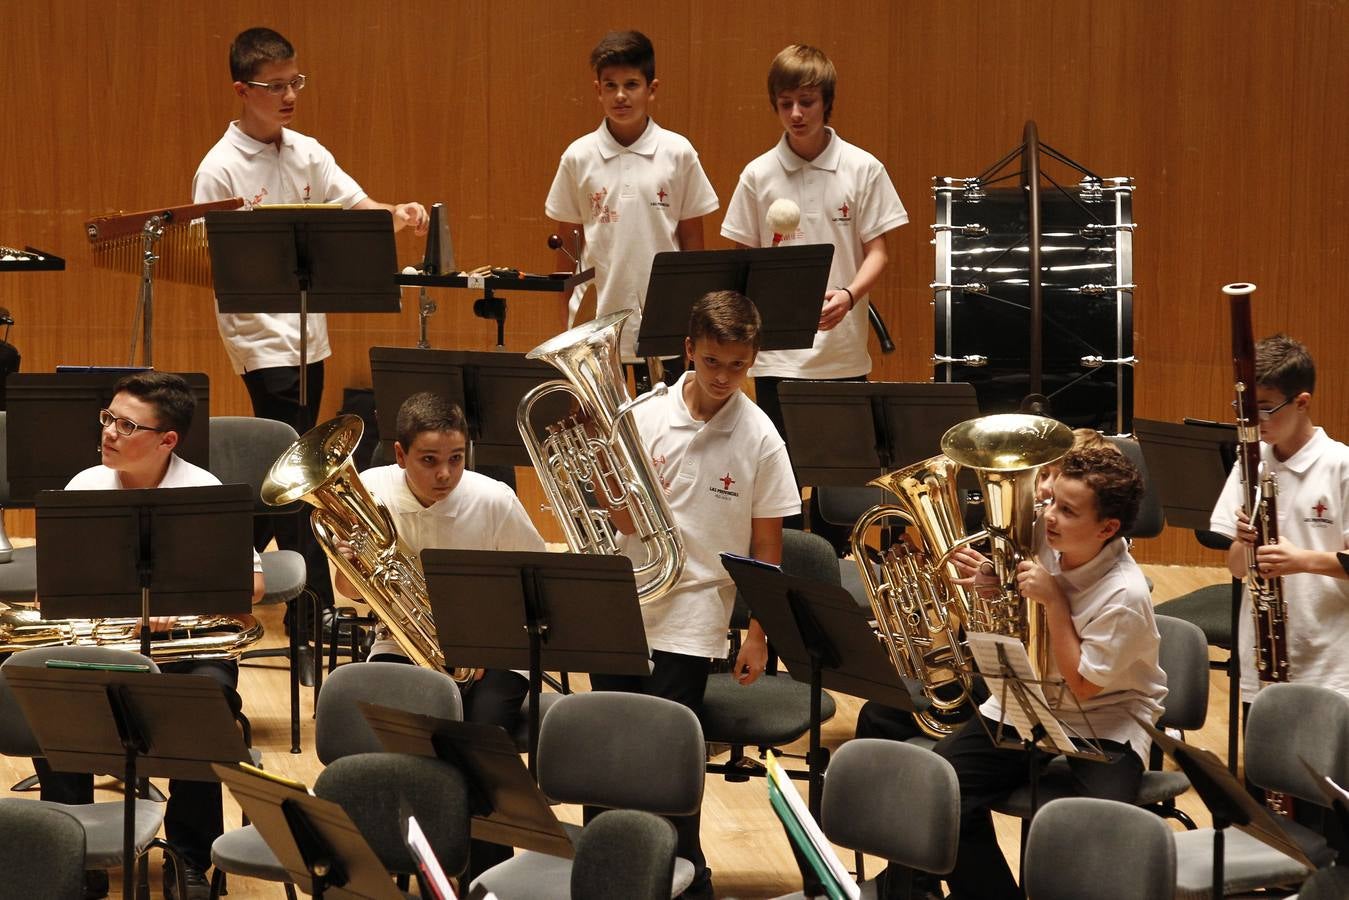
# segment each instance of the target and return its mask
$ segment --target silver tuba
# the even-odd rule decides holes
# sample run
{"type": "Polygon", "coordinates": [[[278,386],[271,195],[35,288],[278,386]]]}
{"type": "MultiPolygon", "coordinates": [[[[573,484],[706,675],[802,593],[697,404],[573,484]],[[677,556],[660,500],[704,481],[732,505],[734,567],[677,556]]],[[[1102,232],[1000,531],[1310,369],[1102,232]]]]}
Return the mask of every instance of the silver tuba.
{"type": "MultiPolygon", "coordinates": [[[[315,507],[310,521],[317,540],[329,559],[357,588],[407,657],[421,667],[445,669],[445,659],[437,639],[424,577],[412,552],[397,533],[391,514],[364,486],[351,459],[363,432],[363,421],[355,415],[343,415],[312,428],[278,457],[269,471],[260,494],[267,504],[280,507],[301,499],[315,507]],[[353,558],[349,560],[337,550],[337,541],[345,541],[352,546],[353,558]]],[[[473,669],[456,669],[450,674],[463,685],[472,683],[473,669]]]]}
{"type": "Polygon", "coordinates": [[[538,385],[522,398],[517,414],[518,427],[553,511],[573,552],[609,555],[619,554],[618,533],[609,515],[611,508],[628,512],[645,552],[642,559],[633,561],[640,602],[665,594],[678,580],[684,564],[684,547],[647,449],[629,414],[636,405],[667,390],[658,383],[650,394],[631,400],[622,373],[618,350],[620,329],[631,312],[624,310],[571,329],[532,349],[527,358],[545,360],[560,370],[566,378],[538,385]],[[546,435],[541,442],[532,423],[534,408],[543,398],[556,392],[570,395],[579,414],[546,427],[546,435]]]}
{"type": "MultiPolygon", "coordinates": [[[[113,618],[45,620],[39,611],[0,604],[0,655],[41,647],[68,646],[95,646],[141,652],[140,634],[141,618],[113,618]]],[[[211,659],[236,659],[249,647],[263,636],[263,626],[252,615],[198,615],[177,617],[173,631],[152,639],[150,656],[158,663],[211,659]]]]}
{"type": "Polygon", "coordinates": [[[1033,552],[1036,477],[1041,466],[1055,462],[1071,448],[1072,432],[1066,425],[1041,416],[998,415],[969,420],[948,430],[940,443],[944,454],[882,476],[869,484],[895,493],[900,505],[878,505],[862,515],[852,533],[852,548],[885,645],[899,673],[919,681],[933,705],[915,719],[928,735],[939,738],[954,729],[941,714],[953,712],[969,699],[971,683],[964,634],[965,629],[1011,635],[1024,642],[1040,674],[1048,661],[1042,608],[1020,597],[1015,584],[1016,565],[1033,552]],[[957,549],[984,540],[1000,586],[988,597],[956,583],[950,557],[957,549]],[[985,529],[966,535],[955,478],[962,467],[976,472],[985,501],[985,529]],[[900,543],[875,553],[866,545],[867,531],[891,517],[912,523],[921,543],[920,549],[900,543]]]}

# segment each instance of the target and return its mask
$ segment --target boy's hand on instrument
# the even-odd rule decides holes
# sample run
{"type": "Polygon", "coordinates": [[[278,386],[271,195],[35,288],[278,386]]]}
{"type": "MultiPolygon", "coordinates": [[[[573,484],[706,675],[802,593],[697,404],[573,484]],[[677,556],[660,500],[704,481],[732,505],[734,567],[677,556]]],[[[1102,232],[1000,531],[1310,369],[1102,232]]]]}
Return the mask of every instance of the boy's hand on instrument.
{"type": "Polygon", "coordinates": [[[1024,560],[1017,567],[1016,579],[1019,592],[1028,599],[1046,606],[1058,603],[1066,603],[1066,599],[1052,575],[1036,560],[1024,560]]]}
{"type": "Polygon", "coordinates": [[[846,291],[839,289],[827,291],[818,324],[818,331],[829,331],[838,325],[850,311],[854,302],[846,291]]]}
{"type": "Polygon", "coordinates": [[[1305,553],[1303,549],[1290,543],[1286,539],[1281,537],[1276,544],[1261,545],[1256,552],[1256,560],[1260,576],[1267,578],[1275,578],[1307,571],[1303,558],[1305,553]]]}
{"type": "Polygon", "coordinates": [[[355,551],[351,544],[347,541],[338,538],[333,545],[336,550],[344,559],[351,560],[355,558],[355,551]]]}
{"type": "Polygon", "coordinates": [[[395,231],[408,226],[413,227],[417,235],[426,235],[429,225],[429,216],[426,210],[420,203],[412,202],[395,205],[393,212],[396,226],[395,231]]]}
{"type": "Polygon", "coordinates": [[[760,677],[766,668],[768,652],[766,639],[749,635],[742,644],[733,667],[733,673],[738,683],[745,685],[751,684],[760,677]]]}
{"type": "Polygon", "coordinates": [[[177,622],[177,616],[156,616],[149,618],[149,623],[152,633],[167,633],[173,630],[177,622]]]}
{"type": "Polygon", "coordinates": [[[1237,510],[1236,539],[1248,545],[1255,545],[1257,537],[1255,529],[1244,510],[1237,510]]]}
{"type": "Polygon", "coordinates": [[[980,574],[986,564],[991,565],[986,557],[982,554],[968,546],[959,548],[951,554],[950,561],[956,568],[961,577],[961,583],[973,583],[973,579],[980,574]]]}

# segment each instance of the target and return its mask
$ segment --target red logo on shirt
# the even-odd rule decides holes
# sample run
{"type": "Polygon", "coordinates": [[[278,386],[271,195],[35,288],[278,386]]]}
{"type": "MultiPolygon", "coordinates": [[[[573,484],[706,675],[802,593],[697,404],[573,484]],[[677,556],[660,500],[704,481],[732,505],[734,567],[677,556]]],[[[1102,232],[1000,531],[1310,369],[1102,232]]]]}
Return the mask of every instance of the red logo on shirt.
{"type": "Polygon", "coordinates": [[[1323,528],[1328,527],[1334,524],[1334,519],[1326,515],[1331,508],[1327,497],[1323,496],[1316,503],[1310,507],[1312,514],[1311,516],[1304,517],[1304,523],[1316,527],[1323,528]]]}
{"type": "Polygon", "coordinates": [[[303,191],[303,202],[308,203],[311,199],[311,187],[309,184],[305,184],[303,191]]]}
{"type": "Polygon", "coordinates": [[[618,211],[609,207],[606,202],[607,196],[607,187],[590,195],[591,216],[597,223],[604,224],[618,222],[618,211]]]}
{"type": "Polygon", "coordinates": [[[729,490],[732,484],[736,483],[729,473],[719,479],[723,484],[724,490],[729,490]]]}
{"type": "Polygon", "coordinates": [[[839,211],[842,217],[846,219],[849,214],[849,207],[846,200],[843,205],[839,207],[839,211]]]}
{"type": "Polygon", "coordinates": [[[249,204],[250,208],[256,206],[261,205],[263,198],[268,195],[268,191],[266,187],[263,187],[252,199],[249,204]]]}
{"type": "Polygon", "coordinates": [[[831,218],[833,222],[838,223],[851,224],[853,220],[851,217],[852,208],[845,199],[842,205],[836,208],[837,215],[831,218]]]}
{"type": "Polygon", "coordinates": [[[663,203],[665,199],[669,194],[662,188],[657,193],[658,200],[663,203]]]}
{"type": "Polygon", "coordinates": [[[1326,504],[1322,501],[1318,501],[1318,503],[1314,506],[1312,508],[1316,516],[1319,518],[1323,516],[1327,508],[1326,504]]]}

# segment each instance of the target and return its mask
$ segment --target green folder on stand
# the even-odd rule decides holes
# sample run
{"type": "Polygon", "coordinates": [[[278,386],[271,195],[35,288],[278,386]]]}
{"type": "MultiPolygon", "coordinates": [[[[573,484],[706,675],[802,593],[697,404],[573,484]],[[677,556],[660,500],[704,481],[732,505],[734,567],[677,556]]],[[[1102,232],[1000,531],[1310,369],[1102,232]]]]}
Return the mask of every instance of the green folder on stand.
{"type": "Polygon", "coordinates": [[[776,755],[769,754],[767,764],[769,775],[767,780],[770,804],[783,824],[792,842],[805,857],[818,877],[830,900],[859,900],[861,892],[805,805],[786,772],[777,761],[776,755]]]}

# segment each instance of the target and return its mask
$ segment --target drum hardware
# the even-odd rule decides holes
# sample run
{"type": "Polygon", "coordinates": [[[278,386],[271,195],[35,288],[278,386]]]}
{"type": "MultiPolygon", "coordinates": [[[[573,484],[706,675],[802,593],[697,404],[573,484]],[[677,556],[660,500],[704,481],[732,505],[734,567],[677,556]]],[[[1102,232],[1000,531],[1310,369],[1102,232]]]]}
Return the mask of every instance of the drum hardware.
{"type": "Polygon", "coordinates": [[[1110,365],[1135,367],[1138,363],[1137,357],[1132,356],[1115,359],[1105,359],[1100,356],[1088,355],[1080,358],[1080,363],[1084,368],[1095,369],[1110,365]]]}
{"type": "Polygon", "coordinates": [[[1095,239],[1103,238],[1113,232],[1127,231],[1131,233],[1135,231],[1137,227],[1136,223],[1128,223],[1108,225],[1101,223],[1088,223],[1079,232],[1084,238],[1095,239]]]}
{"type": "Polygon", "coordinates": [[[976,202],[986,197],[983,187],[984,183],[980,178],[972,178],[966,179],[947,177],[933,178],[934,191],[947,192],[960,191],[961,199],[968,202],[976,202]]]}
{"type": "Polygon", "coordinates": [[[1130,283],[1125,284],[1106,285],[1098,284],[1088,284],[1075,288],[1069,289],[1076,293],[1092,295],[1102,295],[1122,291],[1133,293],[1137,285],[1130,283]]]}
{"type": "Polygon", "coordinates": [[[950,364],[963,365],[976,368],[983,367],[988,364],[988,357],[976,354],[971,354],[963,357],[954,357],[939,355],[934,355],[930,358],[933,363],[937,365],[945,365],[950,364]]]}
{"type": "Polygon", "coordinates": [[[955,232],[967,237],[984,237],[988,236],[989,232],[988,228],[976,223],[961,225],[934,225],[930,226],[934,233],[950,231],[955,232]]]}
{"type": "Polygon", "coordinates": [[[972,282],[964,284],[960,284],[936,282],[931,282],[930,287],[935,291],[963,291],[967,293],[974,293],[987,295],[989,291],[988,285],[978,282],[972,282]]]}

